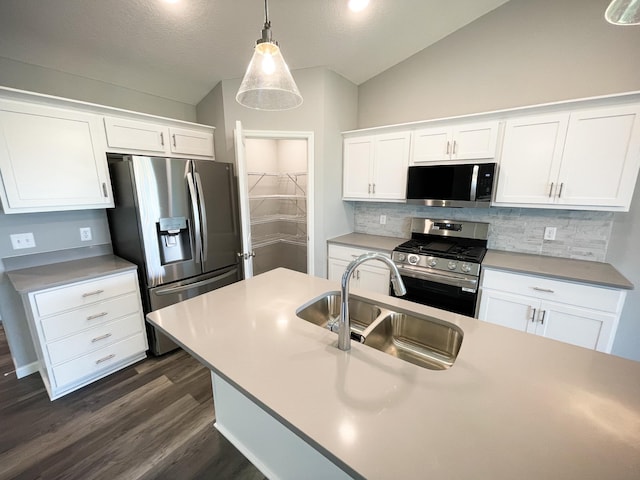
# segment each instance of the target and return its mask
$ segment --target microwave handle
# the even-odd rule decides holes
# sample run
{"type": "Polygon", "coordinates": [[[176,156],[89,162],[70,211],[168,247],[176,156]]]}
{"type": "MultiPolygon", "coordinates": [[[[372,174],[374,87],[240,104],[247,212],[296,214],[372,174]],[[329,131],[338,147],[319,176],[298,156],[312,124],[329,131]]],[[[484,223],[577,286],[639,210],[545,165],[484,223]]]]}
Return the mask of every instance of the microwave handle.
{"type": "Polygon", "coordinates": [[[470,201],[474,201],[476,200],[477,192],[477,186],[479,170],[479,164],[478,166],[477,164],[473,166],[471,182],[470,189],[470,201]]]}

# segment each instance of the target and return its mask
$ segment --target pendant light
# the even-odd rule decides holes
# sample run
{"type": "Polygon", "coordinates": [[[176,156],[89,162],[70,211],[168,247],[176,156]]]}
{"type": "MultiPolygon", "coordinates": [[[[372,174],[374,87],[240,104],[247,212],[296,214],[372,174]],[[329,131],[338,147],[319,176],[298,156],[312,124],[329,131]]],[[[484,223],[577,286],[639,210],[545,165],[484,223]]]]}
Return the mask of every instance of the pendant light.
{"type": "Polygon", "coordinates": [[[291,74],[283,58],[277,42],[272,39],[271,26],[268,15],[268,0],[265,0],[265,20],[261,38],[257,40],[254,53],[236,96],[237,102],[246,107],[259,110],[285,110],[295,108],[302,104],[303,99],[291,74]]]}
{"type": "Polygon", "coordinates": [[[605,11],[605,19],[609,22],[615,25],[640,25],[640,0],[613,0],[605,11]]]}

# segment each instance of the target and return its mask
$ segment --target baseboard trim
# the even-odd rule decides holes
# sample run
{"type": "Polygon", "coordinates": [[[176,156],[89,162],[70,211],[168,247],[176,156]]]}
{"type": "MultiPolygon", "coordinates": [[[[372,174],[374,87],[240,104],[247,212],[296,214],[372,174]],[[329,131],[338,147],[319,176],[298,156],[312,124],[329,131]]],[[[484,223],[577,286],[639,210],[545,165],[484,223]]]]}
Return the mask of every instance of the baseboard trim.
{"type": "Polygon", "coordinates": [[[15,371],[16,373],[17,378],[22,378],[31,374],[38,372],[38,363],[37,361],[20,367],[17,367],[15,371]]]}

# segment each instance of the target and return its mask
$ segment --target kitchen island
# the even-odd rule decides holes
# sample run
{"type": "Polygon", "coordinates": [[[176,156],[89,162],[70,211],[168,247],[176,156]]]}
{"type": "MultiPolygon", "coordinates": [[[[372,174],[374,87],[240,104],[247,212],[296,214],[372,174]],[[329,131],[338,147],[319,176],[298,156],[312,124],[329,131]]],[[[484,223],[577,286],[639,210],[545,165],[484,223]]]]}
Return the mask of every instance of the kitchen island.
{"type": "MultiPolygon", "coordinates": [[[[243,396],[350,477],[375,478],[539,479],[546,478],[640,479],[640,363],[530,335],[400,299],[351,289],[353,294],[399,309],[455,323],[465,334],[455,365],[444,371],[426,370],[354,341],[349,352],[337,350],[337,335],[298,318],[295,310],[328,292],[338,290],[338,283],[283,269],[278,269],[148,314],[148,319],[213,371],[213,376],[243,396]]],[[[219,423],[226,412],[217,411],[219,423]]],[[[257,459],[244,449],[244,453],[253,461],[257,459]]]]}

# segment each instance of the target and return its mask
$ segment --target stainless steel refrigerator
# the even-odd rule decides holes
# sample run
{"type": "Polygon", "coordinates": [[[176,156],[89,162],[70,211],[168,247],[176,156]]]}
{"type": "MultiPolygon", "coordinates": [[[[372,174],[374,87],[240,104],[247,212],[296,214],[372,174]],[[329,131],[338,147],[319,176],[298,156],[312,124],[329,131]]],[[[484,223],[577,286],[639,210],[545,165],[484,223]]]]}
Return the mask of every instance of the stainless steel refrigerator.
{"type": "MultiPolygon", "coordinates": [[[[239,262],[240,240],[236,185],[232,164],[212,161],[108,154],[108,164],[114,192],[115,207],[107,212],[114,254],[137,264],[145,313],[176,303],[238,281],[242,278],[241,267],[239,262]]],[[[147,324],[150,349],[157,356],[177,348],[176,344],[155,328],[147,324]]]]}

